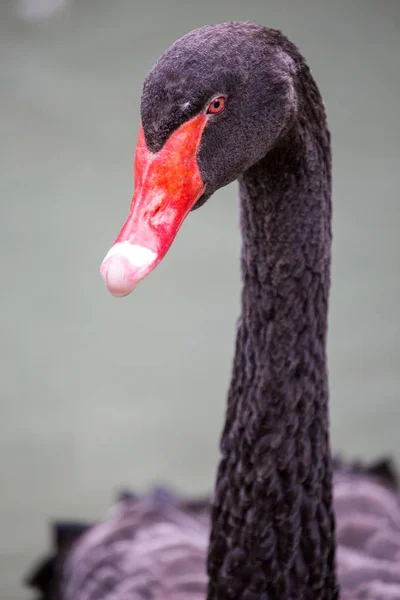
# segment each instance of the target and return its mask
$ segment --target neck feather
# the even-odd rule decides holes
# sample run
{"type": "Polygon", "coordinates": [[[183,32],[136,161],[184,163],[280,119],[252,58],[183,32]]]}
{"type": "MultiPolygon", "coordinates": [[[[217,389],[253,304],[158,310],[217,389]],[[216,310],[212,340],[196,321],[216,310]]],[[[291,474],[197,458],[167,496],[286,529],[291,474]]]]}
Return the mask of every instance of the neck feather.
{"type": "Polygon", "coordinates": [[[314,103],[303,93],[304,105],[293,128],[275,149],[244,174],[239,182],[241,203],[242,251],[242,312],[239,324],[225,426],[221,442],[222,455],[217,476],[208,567],[210,579],[208,600],[222,600],[226,598],[332,600],[338,595],[335,573],[335,537],[332,498],[332,469],[329,438],[328,395],[326,356],[327,315],[330,280],[331,221],[331,176],[330,141],[322,105],[315,87],[311,85],[314,103]]]}

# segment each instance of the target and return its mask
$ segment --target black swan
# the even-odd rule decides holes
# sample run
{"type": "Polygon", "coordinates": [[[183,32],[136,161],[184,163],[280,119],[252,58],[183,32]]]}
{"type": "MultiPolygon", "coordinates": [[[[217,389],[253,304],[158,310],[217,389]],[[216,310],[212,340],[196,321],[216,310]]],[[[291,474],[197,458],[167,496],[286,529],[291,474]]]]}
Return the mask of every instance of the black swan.
{"type": "Polygon", "coordinates": [[[326,342],[331,253],[331,146],[322,99],[309,69],[298,49],[279,32],[256,24],[234,22],[200,28],[179,39],[160,57],[145,81],[141,107],[141,125],[135,159],[135,190],[128,219],[102,265],[102,276],[113,295],[124,296],[162,260],[187,214],[205,203],[216,190],[238,178],[241,204],[242,254],[242,308],[215,490],[212,501],[188,502],[161,488],[145,496],[124,493],[112,514],[100,524],[61,523],[55,526],[55,554],[31,575],[28,584],[42,592],[42,597],[69,600],[205,600],[269,600],[400,599],[400,508],[396,476],[389,460],[368,466],[348,465],[330,455],[326,342]]]}

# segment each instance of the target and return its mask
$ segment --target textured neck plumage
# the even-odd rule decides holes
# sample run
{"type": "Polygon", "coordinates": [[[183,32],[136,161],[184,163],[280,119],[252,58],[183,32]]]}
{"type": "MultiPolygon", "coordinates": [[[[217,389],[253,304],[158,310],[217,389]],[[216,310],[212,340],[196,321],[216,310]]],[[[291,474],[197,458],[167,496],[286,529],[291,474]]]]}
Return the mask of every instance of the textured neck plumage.
{"type": "Polygon", "coordinates": [[[330,140],[320,95],[309,76],[299,89],[302,101],[295,124],[284,140],[260,162],[246,172],[240,180],[241,218],[243,238],[242,261],[242,313],[238,330],[232,380],[229,393],[226,423],[221,443],[222,456],[217,476],[208,567],[210,579],[208,600],[240,599],[265,600],[332,600],[338,597],[335,573],[335,537],[332,498],[332,470],[329,440],[328,393],[326,358],[327,311],[330,282],[331,220],[331,177],[330,140]]]}

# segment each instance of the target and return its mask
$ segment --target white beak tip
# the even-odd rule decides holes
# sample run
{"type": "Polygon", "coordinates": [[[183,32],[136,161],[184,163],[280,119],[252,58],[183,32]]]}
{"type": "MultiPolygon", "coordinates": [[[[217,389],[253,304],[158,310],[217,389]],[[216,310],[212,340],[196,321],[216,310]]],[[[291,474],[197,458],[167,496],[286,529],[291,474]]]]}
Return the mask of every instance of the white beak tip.
{"type": "Polygon", "coordinates": [[[130,242],[118,242],[110,250],[103,261],[100,269],[101,275],[108,289],[113,296],[118,297],[123,297],[131,293],[135,288],[138,282],[146,276],[152,269],[157,256],[153,251],[143,246],[131,244],[130,242]]]}

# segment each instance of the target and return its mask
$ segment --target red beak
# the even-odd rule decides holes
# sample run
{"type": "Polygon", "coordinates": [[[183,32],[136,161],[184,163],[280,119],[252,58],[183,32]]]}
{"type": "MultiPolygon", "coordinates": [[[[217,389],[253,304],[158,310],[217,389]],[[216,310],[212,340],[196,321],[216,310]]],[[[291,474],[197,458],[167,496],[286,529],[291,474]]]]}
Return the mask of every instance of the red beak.
{"type": "Polygon", "coordinates": [[[159,152],[153,153],[148,151],[142,127],[139,134],[134,164],[135,189],[128,218],[101,266],[101,274],[110,292],[115,296],[125,296],[133,290],[138,282],[157,266],[169,249],[184,219],[204,192],[205,187],[202,181],[197,163],[196,156],[207,117],[201,113],[184,124],[173,133],[159,152]]]}

